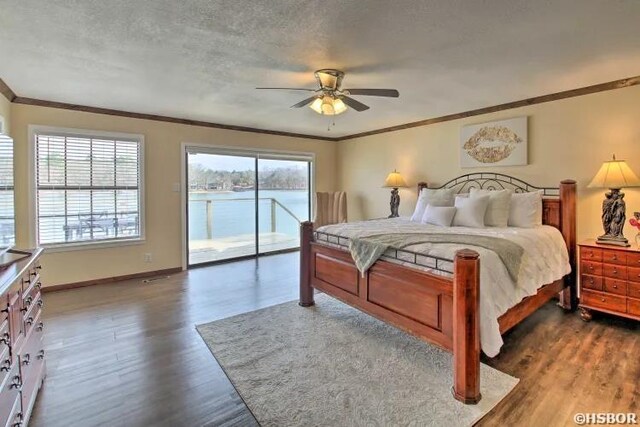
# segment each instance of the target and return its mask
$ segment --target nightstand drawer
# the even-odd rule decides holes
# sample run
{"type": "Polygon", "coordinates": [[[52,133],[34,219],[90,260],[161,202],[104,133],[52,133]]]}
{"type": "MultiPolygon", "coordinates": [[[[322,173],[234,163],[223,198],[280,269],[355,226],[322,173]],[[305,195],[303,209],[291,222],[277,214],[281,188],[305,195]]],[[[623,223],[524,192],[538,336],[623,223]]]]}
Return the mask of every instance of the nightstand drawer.
{"type": "Polygon", "coordinates": [[[627,309],[627,298],[604,293],[586,290],[582,290],[581,295],[581,302],[585,305],[595,308],[601,308],[607,310],[626,313],[627,309]]]}
{"type": "Polygon", "coordinates": [[[628,254],[627,255],[627,265],[629,266],[636,267],[640,268],[640,253],[630,253],[628,254]]]}
{"type": "Polygon", "coordinates": [[[583,274],[581,277],[581,287],[595,290],[602,291],[603,287],[603,281],[602,277],[598,276],[594,276],[583,274]]]}
{"type": "Polygon", "coordinates": [[[604,278],[604,284],[603,288],[604,292],[621,295],[623,296],[627,295],[627,282],[616,279],[608,278],[604,278]]]}
{"type": "Polygon", "coordinates": [[[640,300],[635,300],[631,298],[628,298],[628,313],[636,316],[640,316],[640,300]]]}
{"type": "Polygon", "coordinates": [[[583,260],[581,264],[581,273],[583,274],[587,274],[591,275],[600,276],[602,275],[602,264],[598,262],[586,261],[583,260]]]}
{"type": "Polygon", "coordinates": [[[594,248],[588,247],[582,247],[580,251],[582,260],[598,261],[602,261],[603,250],[601,249],[594,248]]]}
{"type": "Polygon", "coordinates": [[[618,265],[607,264],[603,264],[603,276],[623,280],[627,280],[627,267],[618,265]]]}
{"type": "Polygon", "coordinates": [[[612,264],[627,265],[627,255],[624,251],[608,250],[603,250],[602,261],[606,263],[612,264]]]}
{"type": "Polygon", "coordinates": [[[640,268],[633,267],[629,267],[627,268],[628,274],[628,280],[636,282],[640,282],[640,268]]]}
{"type": "Polygon", "coordinates": [[[628,282],[627,285],[627,294],[629,297],[636,298],[640,299],[640,283],[628,282]]]}

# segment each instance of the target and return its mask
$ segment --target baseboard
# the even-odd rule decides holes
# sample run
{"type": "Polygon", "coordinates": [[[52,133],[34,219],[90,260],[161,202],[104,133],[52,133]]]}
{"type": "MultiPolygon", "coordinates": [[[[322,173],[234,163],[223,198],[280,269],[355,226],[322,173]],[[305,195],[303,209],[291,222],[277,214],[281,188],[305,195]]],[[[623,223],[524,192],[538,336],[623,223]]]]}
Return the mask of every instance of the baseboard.
{"type": "Polygon", "coordinates": [[[103,278],[71,283],[48,286],[42,288],[43,293],[53,292],[96,285],[108,284],[127,280],[173,274],[183,271],[181,267],[175,267],[166,269],[137,273],[126,275],[103,278]]]}

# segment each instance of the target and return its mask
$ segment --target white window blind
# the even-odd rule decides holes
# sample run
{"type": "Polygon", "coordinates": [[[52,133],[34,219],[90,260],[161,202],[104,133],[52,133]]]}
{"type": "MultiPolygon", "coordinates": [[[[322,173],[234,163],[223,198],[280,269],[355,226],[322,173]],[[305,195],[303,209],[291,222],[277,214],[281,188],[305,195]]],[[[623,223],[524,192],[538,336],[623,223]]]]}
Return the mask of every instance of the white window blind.
{"type": "Polygon", "coordinates": [[[97,242],[140,238],[142,226],[141,203],[141,141],[133,139],[67,135],[51,133],[36,133],[35,138],[36,160],[37,219],[39,244],[59,244],[85,242],[97,242]]]}
{"type": "Polygon", "coordinates": [[[13,160],[13,140],[0,134],[0,247],[12,246],[15,242],[14,198],[14,183],[13,160]]]}

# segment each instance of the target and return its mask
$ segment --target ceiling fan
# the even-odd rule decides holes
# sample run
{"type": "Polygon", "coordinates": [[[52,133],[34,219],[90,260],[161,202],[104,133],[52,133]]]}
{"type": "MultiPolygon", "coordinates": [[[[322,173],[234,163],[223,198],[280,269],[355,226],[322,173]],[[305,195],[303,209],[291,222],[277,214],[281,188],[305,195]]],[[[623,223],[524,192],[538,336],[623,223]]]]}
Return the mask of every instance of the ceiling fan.
{"type": "Polygon", "coordinates": [[[345,112],[349,106],[359,113],[370,108],[370,107],[350,97],[350,95],[363,96],[399,97],[399,92],[394,89],[342,89],[342,83],[345,73],[339,70],[333,69],[322,69],[314,72],[319,88],[317,89],[291,88],[259,87],[255,89],[266,90],[293,90],[314,92],[314,95],[291,106],[291,108],[300,108],[308,105],[316,112],[323,115],[337,115],[345,112]]]}

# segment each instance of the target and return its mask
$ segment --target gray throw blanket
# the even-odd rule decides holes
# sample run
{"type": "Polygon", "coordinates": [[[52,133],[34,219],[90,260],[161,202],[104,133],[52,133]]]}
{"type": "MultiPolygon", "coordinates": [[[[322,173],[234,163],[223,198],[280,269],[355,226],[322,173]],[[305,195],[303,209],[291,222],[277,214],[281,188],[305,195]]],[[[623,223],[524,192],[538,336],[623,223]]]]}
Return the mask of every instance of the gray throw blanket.
{"type": "Polygon", "coordinates": [[[455,234],[405,233],[392,233],[388,234],[374,235],[359,238],[350,238],[349,249],[359,271],[363,274],[390,248],[401,249],[413,245],[429,243],[450,243],[477,246],[485,248],[495,252],[502,261],[513,281],[517,282],[524,249],[521,245],[505,239],[487,236],[455,234]]]}

